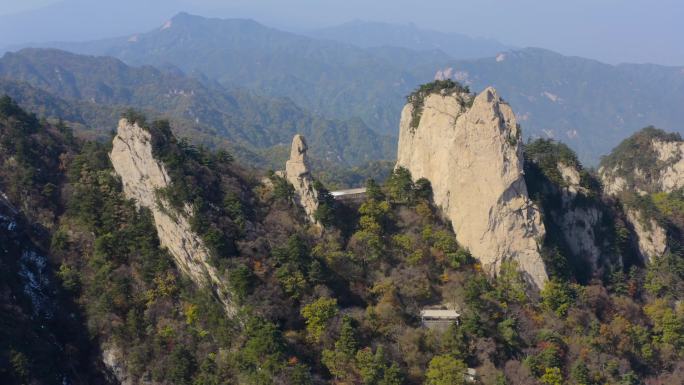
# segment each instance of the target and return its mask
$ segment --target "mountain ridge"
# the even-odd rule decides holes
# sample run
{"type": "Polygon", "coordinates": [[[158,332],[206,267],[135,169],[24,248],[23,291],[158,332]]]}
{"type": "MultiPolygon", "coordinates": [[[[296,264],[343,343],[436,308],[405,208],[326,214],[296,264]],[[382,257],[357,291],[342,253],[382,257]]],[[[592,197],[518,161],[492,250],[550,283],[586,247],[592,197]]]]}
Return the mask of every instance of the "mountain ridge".
{"type": "MultiPolygon", "coordinates": [[[[34,88],[39,88],[81,108],[81,121],[84,115],[93,115],[86,121],[101,132],[108,132],[120,113],[128,107],[150,110],[180,120],[185,132],[199,132],[206,145],[212,145],[213,138],[219,141],[224,138],[253,152],[287,143],[296,132],[305,133],[317,147],[313,155],[323,160],[355,164],[391,156],[392,146],[391,141],[376,134],[358,120],[338,121],[320,118],[300,108],[287,99],[259,96],[244,90],[226,88],[212,81],[203,81],[175,72],[162,71],[149,66],[131,67],[114,58],[79,55],[52,49],[27,49],[14,53],[7,53],[0,60],[0,77],[30,84],[34,88]],[[104,110],[93,113],[93,107],[105,105],[104,110]]],[[[22,87],[9,87],[8,90],[20,91],[22,87]]]]}
{"type": "Polygon", "coordinates": [[[676,107],[684,100],[684,67],[633,64],[611,65],[587,58],[565,56],[549,50],[538,48],[527,48],[522,50],[503,52],[496,57],[463,61],[455,61],[438,71],[438,77],[449,77],[464,83],[477,90],[490,85],[495,86],[515,109],[527,135],[534,137],[561,139],[576,150],[584,164],[596,166],[601,155],[606,154],[624,138],[644,126],[655,125],[670,130],[682,132],[683,128],[680,123],[684,117],[682,110],[676,107]]]}
{"type": "Polygon", "coordinates": [[[414,24],[397,24],[357,20],[344,23],[329,27],[321,28],[304,33],[308,36],[338,41],[366,48],[385,47],[399,47],[422,51],[432,49],[436,49],[446,53],[454,59],[463,59],[493,56],[502,51],[513,48],[492,39],[472,37],[461,33],[436,31],[419,27],[414,24]]]}
{"type": "MultiPolygon", "coordinates": [[[[346,119],[357,116],[380,133],[394,135],[397,122],[389,100],[399,100],[412,89],[413,85],[431,80],[432,71],[413,72],[411,68],[399,68],[386,57],[375,55],[373,51],[338,42],[324,41],[268,27],[250,20],[207,18],[181,13],[167,22],[168,27],[161,26],[149,31],[111,40],[87,43],[53,43],[44,45],[80,53],[114,56],[132,65],[148,64],[157,66],[173,64],[187,73],[201,73],[225,85],[248,88],[260,94],[289,98],[299,105],[315,113],[334,118],[346,119]],[[244,24],[248,28],[240,29],[244,24]]],[[[403,49],[402,56],[418,58],[423,54],[403,49]]],[[[434,58],[440,62],[445,58],[434,58]]]]}
{"type": "Polygon", "coordinates": [[[129,62],[157,65],[173,65],[188,73],[252,90],[258,94],[289,98],[310,111],[334,118],[360,117],[370,128],[385,135],[397,136],[398,118],[406,96],[419,84],[444,76],[469,85],[477,92],[491,85],[500,90],[518,113],[520,122],[529,136],[562,139],[577,151],[583,164],[597,166],[600,155],[605,154],[623,138],[643,126],[654,125],[671,130],[681,130],[682,112],[677,106],[684,102],[684,74],[679,67],[634,64],[610,65],[595,60],[562,55],[549,50],[534,48],[504,51],[492,57],[456,61],[440,51],[419,51],[396,47],[366,48],[284,32],[257,23],[224,19],[208,19],[181,13],[175,33],[172,20],[169,28],[158,27],[153,31],[121,38],[117,43],[89,43],[62,45],[66,49],[112,55],[129,62]],[[222,29],[236,31],[243,22],[250,26],[241,33],[222,34],[222,29]],[[259,35],[269,37],[255,45],[251,44],[259,35]],[[191,24],[196,31],[192,33],[182,32],[191,24]]]}

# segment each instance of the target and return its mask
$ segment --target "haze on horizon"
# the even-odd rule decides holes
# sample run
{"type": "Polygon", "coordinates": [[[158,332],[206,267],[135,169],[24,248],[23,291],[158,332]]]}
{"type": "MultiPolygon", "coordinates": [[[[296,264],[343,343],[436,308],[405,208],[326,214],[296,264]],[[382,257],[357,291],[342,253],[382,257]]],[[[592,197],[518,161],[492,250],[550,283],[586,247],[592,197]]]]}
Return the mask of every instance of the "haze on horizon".
{"type": "Polygon", "coordinates": [[[376,21],[405,24],[412,23],[423,28],[494,39],[511,46],[524,47],[530,46],[550,49],[566,55],[582,56],[614,64],[624,62],[684,65],[684,50],[680,39],[684,34],[684,27],[680,22],[684,15],[684,3],[680,0],[578,0],[571,2],[546,2],[535,0],[490,0],[468,1],[430,0],[378,0],[371,3],[361,0],[330,1],[326,0],[289,0],[286,4],[281,0],[149,0],[145,2],[126,0],[111,1],[73,0],[26,0],[19,2],[2,0],[0,8],[0,23],[38,14],[39,25],[17,26],[0,38],[0,46],[52,40],[89,40],[123,35],[152,29],[178,12],[184,11],[204,16],[251,18],[270,26],[293,31],[298,31],[339,24],[353,20],[376,21]]]}

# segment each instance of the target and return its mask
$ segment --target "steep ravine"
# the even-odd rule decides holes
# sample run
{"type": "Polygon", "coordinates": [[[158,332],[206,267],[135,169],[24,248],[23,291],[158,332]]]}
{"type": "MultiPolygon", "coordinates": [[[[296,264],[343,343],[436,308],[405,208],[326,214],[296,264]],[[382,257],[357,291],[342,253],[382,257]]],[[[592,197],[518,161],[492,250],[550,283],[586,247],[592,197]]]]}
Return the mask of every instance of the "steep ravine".
{"type": "Polygon", "coordinates": [[[121,178],[125,195],[142,207],[148,208],[152,213],[161,245],[169,250],[179,269],[198,285],[211,287],[224,306],[226,312],[230,317],[236,314],[237,308],[231,299],[227,288],[216,268],[211,265],[209,251],[197,234],[193,233],[189,221],[192,209],[187,205],[184,212],[175,212],[170,204],[156,194],[157,190],[169,186],[171,181],[164,165],[153,156],[150,133],[136,123],[132,123],[123,118],[119,123],[118,129],[110,156],[115,171],[121,178]]]}

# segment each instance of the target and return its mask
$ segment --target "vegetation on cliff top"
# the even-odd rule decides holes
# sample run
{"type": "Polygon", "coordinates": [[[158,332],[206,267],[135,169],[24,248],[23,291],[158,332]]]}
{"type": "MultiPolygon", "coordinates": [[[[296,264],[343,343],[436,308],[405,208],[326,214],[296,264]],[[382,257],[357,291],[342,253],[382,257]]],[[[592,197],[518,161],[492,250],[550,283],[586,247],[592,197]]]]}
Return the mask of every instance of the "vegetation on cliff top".
{"type": "Polygon", "coordinates": [[[249,189],[244,186],[240,169],[232,165],[233,159],[231,155],[223,150],[212,152],[201,146],[196,146],[184,139],[179,140],[173,135],[168,121],[160,120],[148,123],[143,115],[134,111],[129,111],[123,115],[128,121],[139,125],[150,133],[153,156],[163,163],[171,181],[169,186],[157,191],[158,196],[168,203],[173,211],[172,215],[186,215],[186,205],[192,210],[190,220],[192,230],[199,234],[212,254],[216,266],[222,260],[236,253],[235,242],[241,235],[251,212],[241,202],[252,198],[249,189]]]}
{"type": "MultiPolygon", "coordinates": [[[[412,105],[412,113],[410,125],[410,128],[414,130],[419,126],[424,106],[425,99],[430,95],[438,93],[444,95],[463,94],[461,93],[470,94],[470,89],[466,86],[461,85],[461,84],[450,79],[444,80],[436,80],[432,82],[421,85],[415,90],[407,96],[407,102],[412,105]]],[[[472,94],[468,100],[471,104],[473,99],[472,94]]]]}

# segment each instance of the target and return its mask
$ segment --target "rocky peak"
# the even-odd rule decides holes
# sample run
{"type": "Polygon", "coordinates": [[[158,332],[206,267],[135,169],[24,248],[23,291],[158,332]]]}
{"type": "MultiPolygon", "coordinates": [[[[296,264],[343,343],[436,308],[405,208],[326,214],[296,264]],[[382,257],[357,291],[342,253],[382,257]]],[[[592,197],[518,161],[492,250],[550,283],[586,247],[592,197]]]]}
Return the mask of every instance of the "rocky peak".
{"type": "Polygon", "coordinates": [[[312,223],[318,223],[313,216],[318,207],[318,193],[314,187],[314,181],[310,173],[310,167],[308,161],[307,152],[308,148],[304,136],[298,134],[294,136],[292,143],[290,159],[286,162],[285,177],[295,187],[295,200],[304,210],[308,220],[312,223]]]}
{"type": "Polygon", "coordinates": [[[623,198],[627,219],[631,224],[636,235],[640,253],[646,262],[657,256],[663,255],[668,250],[668,230],[642,207],[633,203],[639,200],[634,198],[635,195],[645,196],[657,193],[672,193],[684,187],[684,141],[679,134],[666,132],[652,127],[647,127],[626,139],[607,156],[602,160],[599,173],[606,194],[623,198]]]}
{"type": "Polygon", "coordinates": [[[515,260],[530,282],[540,289],[548,278],[539,248],[545,232],[538,208],[529,198],[523,174],[523,158],[519,127],[512,109],[500,98],[495,89],[487,88],[473,99],[467,91],[426,93],[418,103],[409,102],[402,111],[397,165],[407,168],[414,178],[427,178],[432,184],[435,203],[452,223],[458,241],[480,260],[487,270],[495,275],[504,260],[515,260]]]}
{"type": "Polygon", "coordinates": [[[291,152],[289,162],[302,162],[308,170],[308,158],[307,156],[308,146],[303,135],[298,134],[294,136],[291,148],[291,152]]]}
{"type": "Polygon", "coordinates": [[[236,314],[237,309],[230,298],[224,280],[220,279],[218,272],[210,263],[210,254],[200,237],[191,230],[189,219],[192,214],[192,207],[186,206],[184,212],[178,212],[166,201],[156,193],[159,189],[170,186],[171,181],[164,165],[153,156],[151,133],[137,123],[122,119],[119,123],[117,133],[114,139],[110,158],[115,171],[121,178],[125,195],[139,206],[149,209],[152,213],[161,245],[169,250],[179,269],[198,285],[212,287],[223,304],[227,314],[231,316],[236,314]]]}
{"type": "Polygon", "coordinates": [[[635,192],[641,194],[660,192],[670,192],[684,187],[684,140],[677,134],[670,134],[652,127],[648,127],[626,139],[609,155],[602,160],[599,172],[606,193],[610,195],[618,195],[623,192],[635,192]]]}

